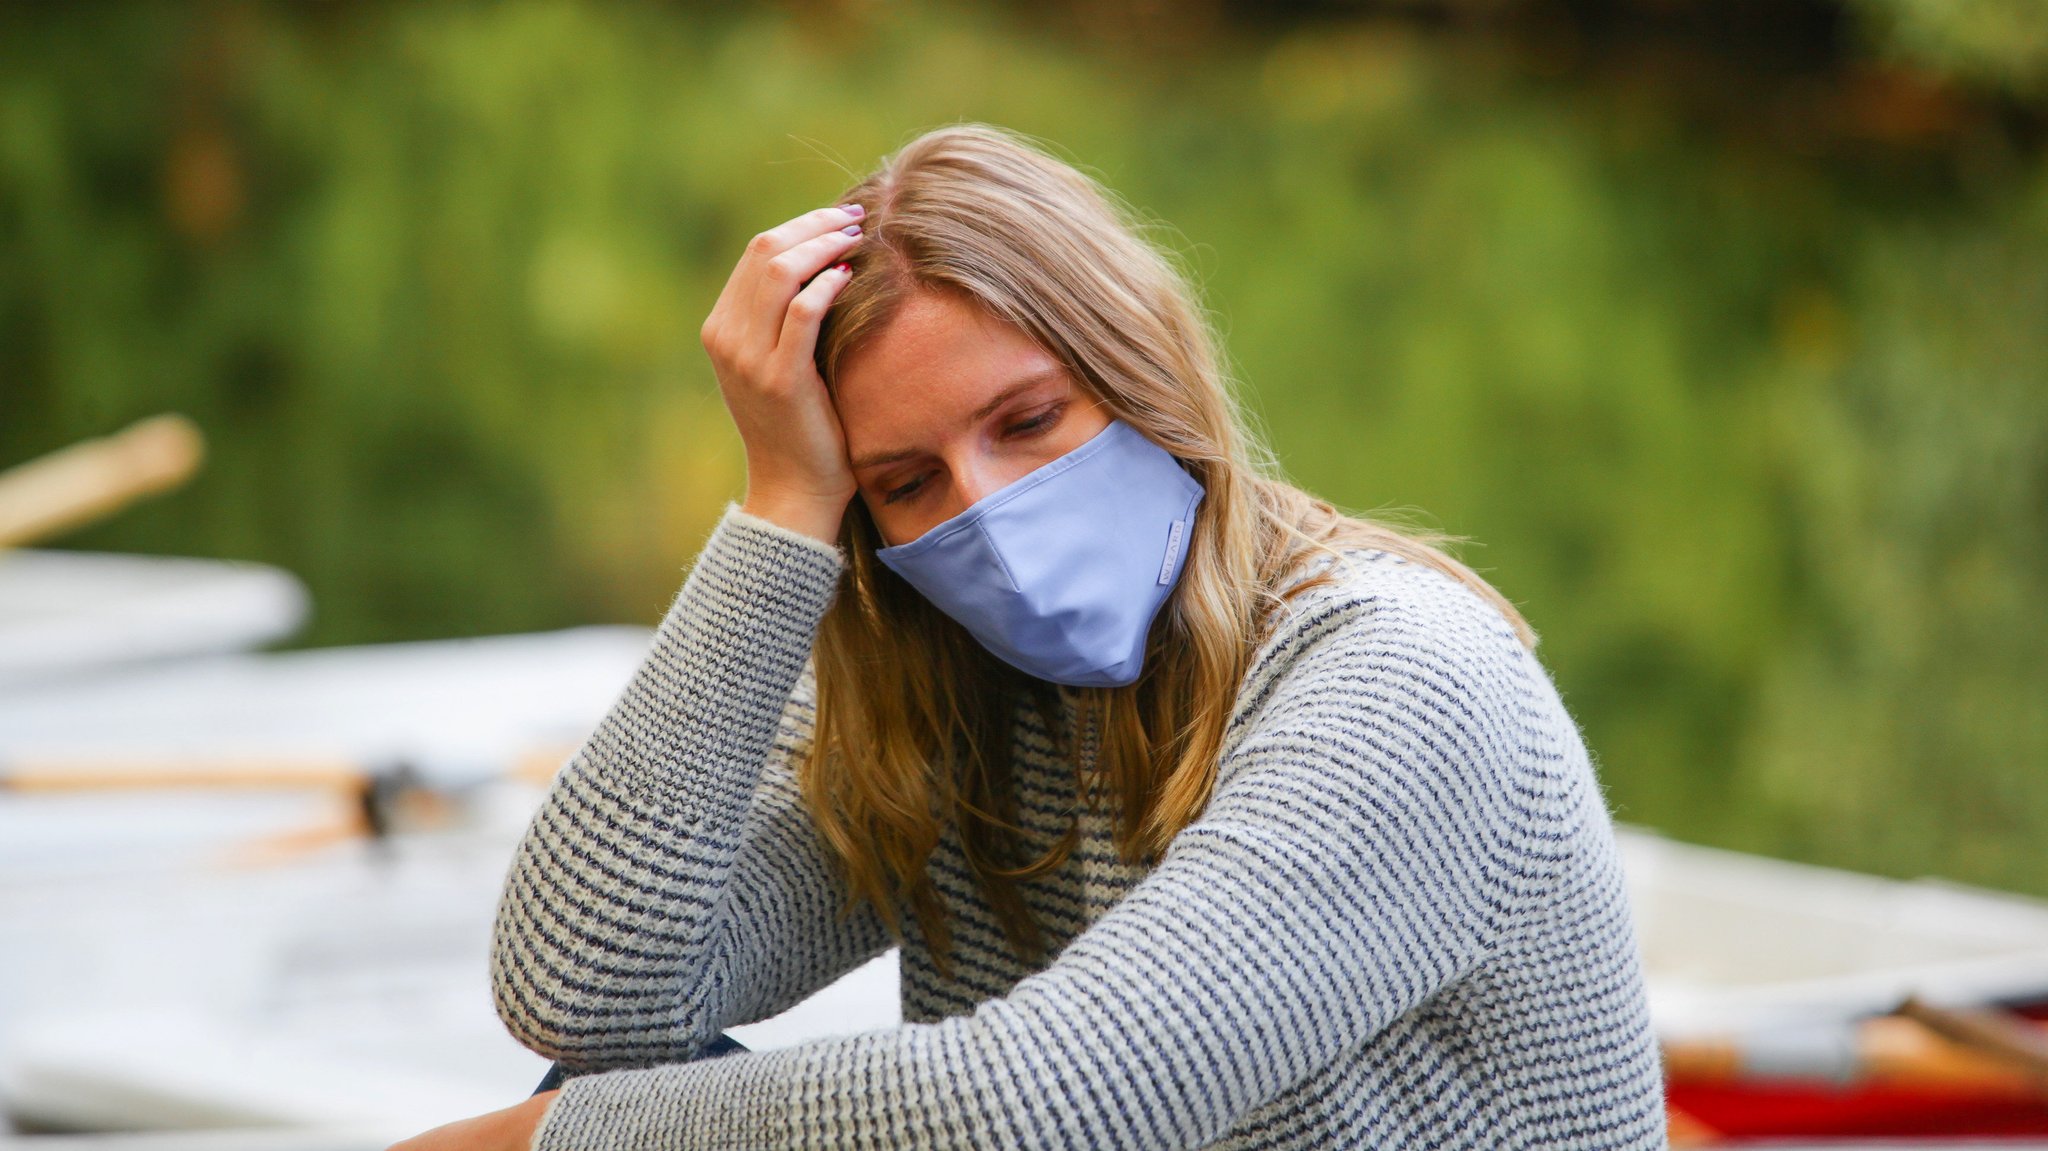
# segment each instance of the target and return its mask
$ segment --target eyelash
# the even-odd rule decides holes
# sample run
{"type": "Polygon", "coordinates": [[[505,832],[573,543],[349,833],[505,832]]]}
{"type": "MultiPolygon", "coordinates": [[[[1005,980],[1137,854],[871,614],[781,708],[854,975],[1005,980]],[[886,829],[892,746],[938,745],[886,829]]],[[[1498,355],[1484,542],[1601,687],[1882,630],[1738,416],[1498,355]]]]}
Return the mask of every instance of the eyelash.
{"type": "MultiPolygon", "coordinates": [[[[1006,434],[1020,434],[1027,437],[1045,432],[1063,413],[1066,405],[1063,401],[1029,420],[1013,425],[1006,430],[1006,434]]],[[[924,477],[920,476],[916,482],[898,487],[885,494],[884,503],[891,503],[917,494],[923,487],[924,477]]]]}

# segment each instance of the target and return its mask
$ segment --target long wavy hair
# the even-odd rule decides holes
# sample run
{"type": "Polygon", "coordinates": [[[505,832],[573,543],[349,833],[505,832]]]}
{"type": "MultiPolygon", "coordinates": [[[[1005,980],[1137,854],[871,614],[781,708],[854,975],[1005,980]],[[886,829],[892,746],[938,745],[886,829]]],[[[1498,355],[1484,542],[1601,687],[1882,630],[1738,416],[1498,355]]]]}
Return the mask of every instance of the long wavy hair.
{"type": "Polygon", "coordinates": [[[1227,721],[1256,646],[1285,600],[1332,577],[1288,578],[1313,556],[1376,548],[1445,571],[1492,603],[1532,649],[1537,637],[1512,603],[1440,547],[1454,538],[1351,516],[1285,482],[1270,452],[1252,431],[1189,273],[1123,200],[1028,137],[988,124],[960,123],[925,132],[887,157],[836,201],[863,204],[865,240],[846,257],[855,271],[824,317],[815,359],[829,389],[846,354],[883,330],[914,293],[952,293],[1021,330],[1064,366],[1081,389],[1175,456],[1204,487],[1182,575],[1150,630],[1141,678],[1122,688],[1059,688],[1009,668],[874,557],[883,541],[861,500],[852,501],[840,533],[849,568],[815,642],[816,709],[812,745],[798,772],[807,805],[850,883],[848,911],[866,898],[901,939],[900,905],[910,908],[942,973],[950,970],[946,904],[925,869],[949,821],[956,824],[965,857],[1012,946],[1032,963],[1045,959],[1045,937],[1023,900],[1018,883],[1060,866],[1077,841],[1078,827],[1030,860],[1011,785],[1012,732],[1023,704],[1035,707],[1061,752],[1076,764],[1076,801],[1116,800],[1118,851],[1127,862],[1156,863],[1171,839],[1202,812],[1212,792],[1227,721]]]}

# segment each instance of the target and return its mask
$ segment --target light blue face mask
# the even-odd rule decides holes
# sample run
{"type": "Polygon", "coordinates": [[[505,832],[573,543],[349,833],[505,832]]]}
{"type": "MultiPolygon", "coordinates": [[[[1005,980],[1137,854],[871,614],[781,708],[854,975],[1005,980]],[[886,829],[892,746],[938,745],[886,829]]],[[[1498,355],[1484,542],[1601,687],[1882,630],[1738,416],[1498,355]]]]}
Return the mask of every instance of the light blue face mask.
{"type": "Polygon", "coordinates": [[[1032,676],[1070,686],[1123,686],[1139,677],[1149,627],[1182,573],[1195,511],[1205,490],[1170,454],[1119,419],[1076,448],[987,496],[909,543],[877,549],[875,556],[966,629],[991,653],[1032,676]]]}

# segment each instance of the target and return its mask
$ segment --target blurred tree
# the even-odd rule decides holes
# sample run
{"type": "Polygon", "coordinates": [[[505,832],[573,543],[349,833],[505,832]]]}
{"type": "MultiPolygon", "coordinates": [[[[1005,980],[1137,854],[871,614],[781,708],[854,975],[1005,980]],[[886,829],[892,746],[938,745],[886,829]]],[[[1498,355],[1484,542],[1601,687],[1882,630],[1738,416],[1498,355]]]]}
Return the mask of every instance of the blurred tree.
{"type": "Polygon", "coordinates": [[[1293,6],[1259,18],[1217,5],[1199,34],[1152,52],[1147,27],[1174,10],[1127,7],[1114,34],[1026,9],[847,3],[766,9],[544,1],[304,6],[219,2],[204,6],[0,4],[0,465],[173,408],[207,428],[209,468],[190,489],[64,543],[267,559],[302,573],[318,605],[309,643],[357,642],[656,617],[725,500],[739,493],[742,460],[694,334],[749,234],[833,197],[868,163],[918,130],[962,117],[1036,132],[1143,207],[1196,271],[1279,454],[1301,483],[1352,508],[1407,507],[1478,543],[1466,555],[1527,609],[1622,816],[1699,839],[1900,873],[1933,871],[2048,893],[2036,843],[2048,829],[2048,539],[2048,163],[2023,85],[1974,95],[1961,60],[1906,48],[1938,2],[1637,0],[1293,6]]]}
{"type": "Polygon", "coordinates": [[[2037,102],[2048,98],[2048,16],[2039,0],[1851,0],[1872,29],[1883,52],[1948,76],[2037,102]]]}

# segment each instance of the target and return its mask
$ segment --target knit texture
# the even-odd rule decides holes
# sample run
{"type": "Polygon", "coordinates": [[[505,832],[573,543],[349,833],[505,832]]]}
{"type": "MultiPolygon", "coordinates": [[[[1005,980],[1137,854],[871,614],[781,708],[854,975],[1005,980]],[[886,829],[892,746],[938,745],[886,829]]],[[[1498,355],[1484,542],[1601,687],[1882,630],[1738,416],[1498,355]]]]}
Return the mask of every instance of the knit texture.
{"type": "Polygon", "coordinates": [[[1640,955],[1608,809],[1578,730],[1544,669],[1496,610],[1449,576],[1380,551],[1352,551],[1336,585],[1307,590],[1261,645],[1236,700],[1211,802],[1152,868],[1120,861],[1110,812],[1077,802],[1074,770],[1032,709],[1020,709],[1015,768],[1021,821],[1039,847],[1055,841],[1079,811],[1081,844],[1059,869],[1025,882],[1025,900],[1054,943],[1037,969],[1014,956],[949,830],[928,865],[953,914],[955,978],[941,979],[915,928],[902,943],[903,1026],[688,1063],[720,1030],[777,1014],[895,943],[871,907],[840,918],[845,887],[801,801],[793,772],[811,738],[813,637],[845,568],[840,550],[729,506],[655,633],[646,659],[594,733],[560,773],[514,855],[498,910],[490,972],[498,1014],[518,1040],[573,1072],[536,1131],[535,1151],[715,1148],[1656,1148],[1666,1146],[1661,1069],[1649,1022],[1640,955]]]}

